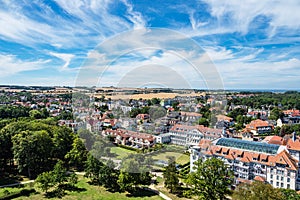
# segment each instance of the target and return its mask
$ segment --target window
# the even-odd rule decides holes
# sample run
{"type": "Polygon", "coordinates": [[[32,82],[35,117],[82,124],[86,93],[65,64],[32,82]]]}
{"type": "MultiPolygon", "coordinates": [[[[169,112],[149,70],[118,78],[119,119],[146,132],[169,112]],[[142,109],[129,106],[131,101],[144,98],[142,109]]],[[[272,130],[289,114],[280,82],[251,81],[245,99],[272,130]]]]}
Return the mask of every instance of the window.
{"type": "Polygon", "coordinates": [[[281,181],[283,181],[283,177],[281,177],[281,181]]]}
{"type": "Polygon", "coordinates": [[[279,180],[279,176],[277,175],[276,179],[279,180]]]}
{"type": "Polygon", "coordinates": [[[287,176],[290,176],[290,171],[288,171],[287,176]]]}
{"type": "Polygon", "coordinates": [[[290,182],[290,178],[288,176],[287,181],[288,182],[290,182]]]}
{"type": "Polygon", "coordinates": [[[287,184],[287,189],[290,189],[290,184],[287,184]]]}
{"type": "Polygon", "coordinates": [[[276,182],[276,186],[279,186],[279,182],[276,182]]]}
{"type": "Polygon", "coordinates": [[[272,186],[273,184],[273,180],[272,179],[270,183],[271,183],[272,186]]]}
{"type": "Polygon", "coordinates": [[[281,188],[283,188],[283,183],[281,183],[281,188]]]}
{"type": "Polygon", "coordinates": [[[273,179],[273,175],[271,174],[270,178],[273,179]]]}

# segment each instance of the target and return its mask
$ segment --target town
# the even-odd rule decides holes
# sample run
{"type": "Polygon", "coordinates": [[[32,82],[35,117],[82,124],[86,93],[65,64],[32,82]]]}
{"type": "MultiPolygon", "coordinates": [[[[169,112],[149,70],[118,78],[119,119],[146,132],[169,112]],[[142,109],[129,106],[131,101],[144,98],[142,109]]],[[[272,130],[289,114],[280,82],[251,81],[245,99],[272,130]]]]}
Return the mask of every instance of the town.
{"type": "MultiPolygon", "coordinates": [[[[188,199],[198,195],[188,190],[197,191],[194,180],[191,175],[198,172],[199,163],[209,162],[213,158],[223,162],[226,176],[232,172],[231,181],[222,184],[229,188],[224,197],[235,199],[244,184],[250,185],[259,183],[269,185],[276,189],[292,191],[297,195],[296,191],[300,190],[300,141],[299,137],[300,129],[300,93],[295,91],[276,92],[220,91],[190,90],[165,88],[126,88],[108,87],[96,88],[1,86],[0,90],[1,144],[1,179],[9,181],[5,185],[9,185],[12,175],[22,175],[39,181],[55,160],[60,159],[67,162],[65,166],[78,172],[83,171],[97,184],[100,179],[87,163],[92,162],[95,158],[102,162],[115,167],[107,169],[108,177],[118,181],[118,186],[103,183],[105,187],[118,188],[131,191],[120,177],[126,172],[132,173],[131,168],[136,162],[139,167],[135,168],[136,172],[140,170],[144,179],[149,176],[149,180],[143,180],[140,176],[142,183],[133,182],[132,185],[147,185],[154,181],[153,189],[159,193],[166,194],[172,199],[179,198],[178,195],[188,199]],[[57,152],[42,159],[43,155],[34,155],[30,154],[33,159],[29,161],[26,147],[20,141],[34,137],[41,143],[48,141],[54,145],[51,151],[57,152]],[[119,176],[109,177],[120,172],[119,176]],[[123,172],[124,166],[130,167],[123,172]],[[49,166],[40,167],[48,163],[49,166]],[[12,172],[18,169],[18,173],[12,172]],[[49,131],[50,128],[56,131],[49,131]]],[[[40,152],[48,152],[46,145],[34,148],[46,148],[40,152]]]]}

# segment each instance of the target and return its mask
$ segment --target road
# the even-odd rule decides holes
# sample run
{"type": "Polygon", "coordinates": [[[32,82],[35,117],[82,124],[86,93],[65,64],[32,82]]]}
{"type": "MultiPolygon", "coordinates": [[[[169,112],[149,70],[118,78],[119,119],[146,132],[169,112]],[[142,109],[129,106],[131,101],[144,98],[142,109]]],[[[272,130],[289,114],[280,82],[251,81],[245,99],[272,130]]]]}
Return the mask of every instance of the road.
{"type": "Polygon", "coordinates": [[[27,183],[32,183],[35,181],[33,180],[28,180],[30,181],[25,181],[11,184],[3,185],[0,186],[0,188],[8,187],[12,187],[20,185],[29,184],[27,183]]]}

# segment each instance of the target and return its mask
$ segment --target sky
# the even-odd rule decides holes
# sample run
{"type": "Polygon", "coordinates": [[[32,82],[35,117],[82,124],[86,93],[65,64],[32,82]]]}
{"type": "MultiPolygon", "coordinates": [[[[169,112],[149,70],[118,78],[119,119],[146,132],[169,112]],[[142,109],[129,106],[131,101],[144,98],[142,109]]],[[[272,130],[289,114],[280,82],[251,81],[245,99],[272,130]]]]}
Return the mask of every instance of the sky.
{"type": "Polygon", "coordinates": [[[277,89],[300,90],[300,0],[288,0],[284,1],[274,0],[221,1],[213,0],[150,0],[71,0],[0,0],[0,85],[30,85],[63,86],[93,85],[100,86],[157,87],[191,88],[254,89],[277,89]]]}

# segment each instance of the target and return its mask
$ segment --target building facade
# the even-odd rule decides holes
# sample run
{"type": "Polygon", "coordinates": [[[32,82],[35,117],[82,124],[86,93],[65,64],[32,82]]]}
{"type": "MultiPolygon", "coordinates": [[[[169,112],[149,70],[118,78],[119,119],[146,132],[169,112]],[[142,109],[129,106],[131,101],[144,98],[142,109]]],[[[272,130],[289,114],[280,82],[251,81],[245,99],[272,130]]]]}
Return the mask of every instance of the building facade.
{"type": "MultiPolygon", "coordinates": [[[[223,131],[224,130],[219,129],[215,129],[202,126],[202,125],[191,126],[179,124],[175,124],[169,131],[169,133],[158,136],[156,137],[162,137],[165,139],[160,139],[156,141],[168,141],[168,143],[184,146],[189,146],[187,147],[198,145],[201,140],[203,139],[207,139],[212,140],[222,137],[223,131]]],[[[160,143],[164,143],[166,142],[162,142],[160,143]]]]}
{"type": "Polygon", "coordinates": [[[191,167],[191,171],[195,170],[194,162],[200,159],[206,159],[212,157],[222,159],[227,166],[234,171],[235,179],[235,183],[238,184],[242,182],[250,182],[254,180],[258,180],[266,182],[277,188],[283,188],[296,190],[300,190],[299,173],[299,160],[294,157],[287,148],[287,146],[274,144],[270,144],[262,142],[247,141],[231,138],[221,138],[214,141],[209,145],[205,144],[201,144],[192,148],[190,157],[191,167]]]}

